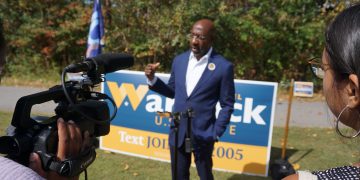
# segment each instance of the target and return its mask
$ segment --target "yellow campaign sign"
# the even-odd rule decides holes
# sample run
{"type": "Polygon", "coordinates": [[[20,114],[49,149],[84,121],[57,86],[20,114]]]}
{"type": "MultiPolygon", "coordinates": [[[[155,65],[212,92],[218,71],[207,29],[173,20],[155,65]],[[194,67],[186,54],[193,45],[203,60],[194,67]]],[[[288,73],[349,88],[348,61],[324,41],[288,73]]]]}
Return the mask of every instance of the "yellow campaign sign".
{"type": "Polygon", "coordinates": [[[221,142],[216,143],[214,148],[213,155],[214,168],[226,171],[238,172],[241,173],[245,172],[251,174],[265,174],[267,168],[266,164],[267,154],[267,148],[265,147],[240,144],[221,142]]]}
{"type": "MultiPolygon", "coordinates": [[[[168,135],[166,134],[156,133],[121,127],[117,126],[111,126],[110,132],[107,136],[101,137],[101,149],[105,149],[116,152],[122,152],[127,154],[145,157],[151,159],[156,159],[170,162],[170,155],[168,141],[168,135]]],[[[266,164],[264,163],[267,157],[267,147],[246,145],[222,142],[219,142],[215,144],[213,155],[214,168],[220,170],[238,172],[246,172],[254,174],[264,174],[266,171],[266,164]]]]}
{"type": "Polygon", "coordinates": [[[116,152],[129,152],[129,154],[136,154],[150,158],[154,159],[158,159],[170,161],[169,147],[168,142],[168,135],[164,134],[149,132],[133,129],[116,126],[110,126],[110,132],[107,136],[101,137],[101,148],[116,152]]]}

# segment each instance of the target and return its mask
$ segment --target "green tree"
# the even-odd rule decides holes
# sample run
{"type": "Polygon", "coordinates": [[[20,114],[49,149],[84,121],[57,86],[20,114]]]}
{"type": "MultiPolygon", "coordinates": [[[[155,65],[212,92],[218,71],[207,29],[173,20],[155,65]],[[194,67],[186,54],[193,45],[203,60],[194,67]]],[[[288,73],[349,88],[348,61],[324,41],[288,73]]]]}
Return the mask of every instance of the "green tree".
{"type": "Polygon", "coordinates": [[[45,0],[28,1],[24,0],[15,1],[9,0],[5,0],[0,3],[1,16],[4,20],[4,29],[8,44],[8,59],[7,66],[9,73],[13,75],[22,75],[24,76],[33,75],[37,76],[47,74],[57,75],[60,68],[73,61],[79,61],[85,50],[86,36],[88,29],[88,22],[91,11],[90,7],[86,7],[80,2],[45,0]]]}
{"type": "MultiPolygon", "coordinates": [[[[186,37],[190,30],[192,24],[198,19],[205,17],[213,19],[217,27],[218,38],[214,48],[235,64],[235,78],[274,81],[284,81],[291,78],[302,80],[308,77],[306,61],[308,58],[321,55],[323,44],[323,36],[326,25],[338,12],[344,8],[344,4],[340,3],[334,10],[327,12],[321,8],[312,0],[271,0],[267,1],[259,0],[151,0],[105,0],[102,1],[105,20],[105,28],[106,42],[105,52],[126,52],[135,56],[136,64],[132,69],[142,71],[146,63],[153,62],[161,62],[162,71],[169,72],[172,60],[176,54],[188,49],[188,41],[186,37]]],[[[50,74],[57,77],[63,67],[76,61],[81,61],[86,49],[86,42],[92,9],[92,4],[87,4],[79,0],[58,1],[54,0],[17,1],[9,0],[2,0],[0,4],[0,18],[4,18],[4,29],[9,48],[7,69],[9,76],[30,75],[36,76],[50,74]]]]}

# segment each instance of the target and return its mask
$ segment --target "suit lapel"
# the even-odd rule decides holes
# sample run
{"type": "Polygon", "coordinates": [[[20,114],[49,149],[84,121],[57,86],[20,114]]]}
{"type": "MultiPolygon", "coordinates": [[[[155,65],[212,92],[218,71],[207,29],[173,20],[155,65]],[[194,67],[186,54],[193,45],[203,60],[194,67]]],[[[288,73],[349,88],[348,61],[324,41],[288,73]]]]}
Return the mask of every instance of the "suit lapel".
{"type": "Polygon", "coordinates": [[[208,61],[208,64],[207,64],[205,69],[201,77],[196,85],[194,89],[190,95],[189,98],[195,94],[198,89],[199,91],[199,87],[200,89],[212,75],[215,69],[211,70],[209,69],[209,65],[210,63],[214,64],[213,60],[213,56],[212,56],[214,52],[213,52],[210,57],[208,61]]]}
{"type": "Polygon", "coordinates": [[[180,70],[179,74],[180,76],[179,81],[181,85],[181,89],[180,92],[184,92],[185,97],[188,97],[186,87],[186,76],[188,64],[189,62],[190,50],[189,53],[186,53],[185,56],[181,57],[184,58],[180,60],[181,63],[179,69],[180,70]]]}

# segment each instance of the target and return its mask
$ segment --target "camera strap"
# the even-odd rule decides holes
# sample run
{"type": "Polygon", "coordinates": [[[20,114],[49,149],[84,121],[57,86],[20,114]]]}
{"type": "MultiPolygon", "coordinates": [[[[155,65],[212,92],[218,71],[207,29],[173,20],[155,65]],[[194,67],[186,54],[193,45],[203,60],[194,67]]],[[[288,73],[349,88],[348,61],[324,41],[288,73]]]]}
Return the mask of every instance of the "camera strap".
{"type": "Polygon", "coordinates": [[[62,176],[71,177],[79,175],[82,172],[95,160],[96,156],[96,152],[94,147],[85,151],[75,158],[70,158],[63,161],[59,162],[54,159],[56,159],[55,157],[51,158],[51,162],[49,164],[48,168],[53,171],[57,172],[58,174],[62,176]]]}

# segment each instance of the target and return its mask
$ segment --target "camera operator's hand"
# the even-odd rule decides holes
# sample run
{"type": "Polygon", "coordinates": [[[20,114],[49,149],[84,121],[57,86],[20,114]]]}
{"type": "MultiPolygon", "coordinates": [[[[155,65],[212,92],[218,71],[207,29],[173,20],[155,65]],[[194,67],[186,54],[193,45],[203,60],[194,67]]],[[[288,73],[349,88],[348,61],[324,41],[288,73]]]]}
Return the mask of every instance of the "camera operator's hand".
{"type": "MultiPolygon", "coordinates": [[[[62,118],[59,118],[57,122],[59,140],[58,141],[57,157],[60,162],[68,158],[77,156],[82,150],[90,146],[90,140],[89,133],[86,131],[83,138],[80,130],[78,126],[72,121],[65,122],[62,118]]],[[[30,156],[30,160],[29,167],[43,177],[47,179],[77,179],[80,177],[76,176],[71,178],[62,176],[53,171],[44,171],[41,165],[41,159],[37,153],[32,153],[30,156]]]]}
{"type": "Polygon", "coordinates": [[[159,62],[155,64],[148,64],[145,68],[145,74],[148,79],[148,80],[152,81],[154,78],[156,70],[160,64],[159,62]]]}

